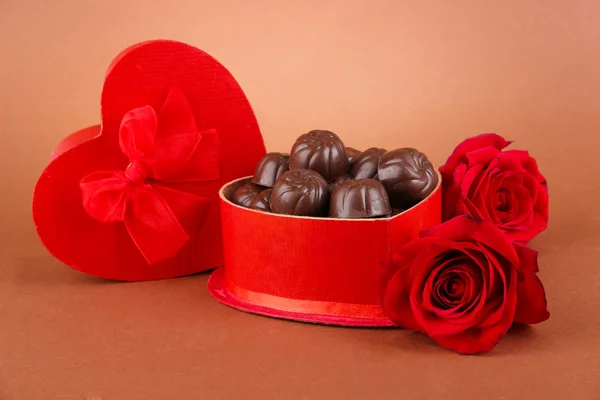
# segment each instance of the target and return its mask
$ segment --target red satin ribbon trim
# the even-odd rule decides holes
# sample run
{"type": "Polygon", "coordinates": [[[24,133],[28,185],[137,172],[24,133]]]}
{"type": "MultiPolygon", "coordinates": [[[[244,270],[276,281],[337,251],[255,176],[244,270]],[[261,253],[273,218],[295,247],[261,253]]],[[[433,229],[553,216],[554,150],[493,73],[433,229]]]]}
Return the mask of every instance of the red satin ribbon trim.
{"type": "Polygon", "coordinates": [[[240,300],[255,305],[275,309],[282,311],[306,314],[326,315],[333,316],[355,318],[381,319],[386,320],[390,319],[383,312],[381,308],[378,304],[358,304],[334,302],[298,299],[294,299],[256,292],[241,288],[232,283],[227,281],[226,286],[228,291],[240,300]]]}

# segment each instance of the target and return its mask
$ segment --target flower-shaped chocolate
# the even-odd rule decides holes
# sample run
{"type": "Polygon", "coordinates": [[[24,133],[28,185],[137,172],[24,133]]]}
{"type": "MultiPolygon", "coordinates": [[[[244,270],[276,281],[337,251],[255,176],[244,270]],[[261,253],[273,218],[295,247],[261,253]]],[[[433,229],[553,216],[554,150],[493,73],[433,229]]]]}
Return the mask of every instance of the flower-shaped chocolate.
{"type": "Polygon", "coordinates": [[[438,183],[438,176],[433,166],[424,154],[413,148],[401,148],[384,153],[381,157],[379,162],[378,171],[379,180],[385,187],[388,192],[392,206],[395,208],[407,208],[411,207],[427,197],[435,188],[438,183]]]}
{"type": "Polygon", "coordinates": [[[341,184],[336,187],[331,196],[329,216],[335,218],[368,218],[388,215],[392,213],[392,209],[385,189],[381,183],[372,179],[362,179],[349,181],[341,184]]]}
{"type": "Polygon", "coordinates": [[[296,169],[284,173],[277,182],[270,197],[270,204],[272,212],[282,214],[305,216],[323,216],[327,215],[327,208],[329,197],[329,188],[327,182],[315,171],[304,169],[296,169]]]}
{"type": "Polygon", "coordinates": [[[251,183],[246,183],[235,190],[231,198],[232,202],[243,207],[249,207],[253,199],[260,193],[262,189],[258,186],[251,183]]]}
{"type": "Polygon", "coordinates": [[[273,189],[265,189],[253,198],[249,204],[249,208],[257,210],[265,211],[266,212],[270,212],[270,197],[273,189]]]}
{"type": "Polygon", "coordinates": [[[352,179],[378,179],[378,164],[381,157],[387,150],[378,148],[369,148],[360,154],[352,165],[349,174],[352,179]]]}
{"type": "Polygon", "coordinates": [[[265,155],[259,162],[255,170],[252,182],[258,185],[271,188],[274,186],[278,178],[285,172],[289,170],[289,155],[276,152],[272,152],[265,155]]]}
{"type": "Polygon", "coordinates": [[[290,169],[308,169],[313,170],[320,174],[327,182],[331,182],[347,172],[349,164],[344,145],[340,138],[332,132],[325,130],[314,130],[300,136],[296,141],[292,148],[290,156],[290,169]]]}

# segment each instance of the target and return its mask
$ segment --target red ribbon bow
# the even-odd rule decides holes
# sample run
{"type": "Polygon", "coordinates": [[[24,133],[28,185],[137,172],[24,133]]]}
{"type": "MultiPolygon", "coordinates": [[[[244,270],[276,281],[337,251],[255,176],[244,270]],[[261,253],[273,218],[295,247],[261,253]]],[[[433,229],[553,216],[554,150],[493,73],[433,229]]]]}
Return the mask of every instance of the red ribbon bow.
{"type": "Polygon", "coordinates": [[[220,177],[218,146],[218,137],[215,130],[199,131],[190,106],[181,90],[172,89],[157,115],[153,107],[145,106],[134,109],[125,114],[120,125],[119,144],[122,151],[131,161],[124,171],[100,171],[89,174],[80,181],[84,208],[93,218],[102,223],[123,222],[135,244],[150,265],[175,256],[190,238],[182,224],[196,229],[208,211],[211,200],[206,197],[172,188],[163,183],[216,180],[220,177]]]}

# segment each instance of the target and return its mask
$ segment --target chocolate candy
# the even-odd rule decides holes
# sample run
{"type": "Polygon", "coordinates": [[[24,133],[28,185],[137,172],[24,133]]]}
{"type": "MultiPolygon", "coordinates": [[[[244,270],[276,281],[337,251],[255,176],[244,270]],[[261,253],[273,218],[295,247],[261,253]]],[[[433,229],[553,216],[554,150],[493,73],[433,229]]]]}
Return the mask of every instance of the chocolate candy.
{"type": "Polygon", "coordinates": [[[349,164],[344,145],[340,138],[332,132],[325,130],[313,130],[298,137],[292,148],[290,156],[290,169],[308,169],[313,170],[320,174],[327,182],[331,182],[347,172],[349,164]]]}
{"type": "Polygon", "coordinates": [[[249,208],[262,211],[269,212],[271,211],[269,202],[272,191],[272,189],[265,189],[254,197],[249,204],[249,208]]]}
{"type": "Polygon", "coordinates": [[[376,180],[370,179],[363,179],[345,182],[336,187],[331,196],[329,217],[338,218],[365,218],[387,216],[393,212],[384,186],[376,180]]]}
{"type": "Polygon", "coordinates": [[[350,167],[355,161],[355,160],[359,158],[362,152],[351,147],[346,147],[345,149],[348,160],[350,167]]]}
{"type": "Polygon", "coordinates": [[[348,175],[342,175],[334,181],[328,184],[331,192],[340,184],[351,180],[353,179],[348,175]]]}
{"type": "Polygon", "coordinates": [[[438,182],[438,176],[433,166],[424,154],[413,148],[401,148],[384,153],[381,157],[378,168],[379,180],[385,187],[389,195],[391,204],[395,208],[409,208],[416,204],[428,196],[435,188],[438,182]]]}
{"type": "Polygon", "coordinates": [[[284,173],[275,184],[270,199],[271,211],[275,213],[292,215],[307,216],[326,216],[329,197],[329,188],[327,182],[315,171],[304,169],[295,169],[284,173]]]}
{"type": "Polygon", "coordinates": [[[275,184],[278,178],[285,172],[289,170],[289,155],[276,152],[271,152],[262,157],[255,170],[252,180],[253,183],[262,186],[272,188],[275,184]]]}
{"type": "Polygon", "coordinates": [[[369,148],[360,154],[360,155],[352,165],[349,174],[351,178],[356,180],[361,179],[378,179],[378,164],[381,157],[387,150],[378,148],[369,148]]]}
{"type": "Polygon", "coordinates": [[[260,187],[251,183],[246,183],[235,190],[232,196],[231,201],[234,203],[243,207],[248,207],[255,196],[259,194],[262,190],[264,189],[260,187]]]}

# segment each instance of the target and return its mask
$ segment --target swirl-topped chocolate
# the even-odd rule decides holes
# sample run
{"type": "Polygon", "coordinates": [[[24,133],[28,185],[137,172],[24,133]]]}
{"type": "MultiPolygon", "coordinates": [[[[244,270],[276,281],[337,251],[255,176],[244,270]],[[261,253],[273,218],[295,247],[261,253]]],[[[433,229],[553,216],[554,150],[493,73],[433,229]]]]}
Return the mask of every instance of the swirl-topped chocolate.
{"type": "Polygon", "coordinates": [[[359,155],[352,165],[349,174],[351,178],[356,180],[361,179],[378,179],[378,164],[381,157],[387,150],[373,147],[366,150],[359,155]]]}
{"type": "Polygon", "coordinates": [[[255,170],[252,180],[253,183],[266,187],[272,188],[275,184],[278,178],[285,172],[289,170],[289,155],[276,152],[271,152],[262,157],[255,170]]]}
{"type": "Polygon", "coordinates": [[[290,169],[308,169],[313,170],[320,174],[327,182],[331,182],[347,172],[349,163],[344,144],[338,136],[332,132],[325,130],[313,130],[298,137],[292,148],[290,156],[290,169]]]}
{"type": "Polygon", "coordinates": [[[257,195],[264,189],[249,182],[237,188],[234,192],[231,198],[232,202],[243,207],[249,207],[251,202],[254,198],[257,195]]]}
{"type": "Polygon", "coordinates": [[[270,197],[273,189],[266,189],[254,196],[254,197],[249,204],[249,208],[257,210],[265,211],[266,212],[270,212],[270,197]]]}
{"type": "Polygon", "coordinates": [[[386,190],[382,184],[376,180],[370,179],[363,179],[341,183],[336,187],[331,196],[329,216],[335,218],[366,218],[386,216],[390,215],[392,211],[386,190]]]}
{"type": "Polygon", "coordinates": [[[405,209],[413,206],[425,198],[434,190],[438,183],[438,176],[432,164],[424,154],[413,148],[401,148],[384,153],[381,157],[379,162],[378,171],[379,180],[385,187],[388,193],[391,203],[394,208],[400,208],[405,209]]]}
{"type": "Polygon", "coordinates": [[[304,169],[295,169],[284,173],[278,180],[273,189],[270,199],[271,212],[282,214],[304,216],[326,216],[328,211],[329,189],[327,182],[315,171],[304,169]]]}

